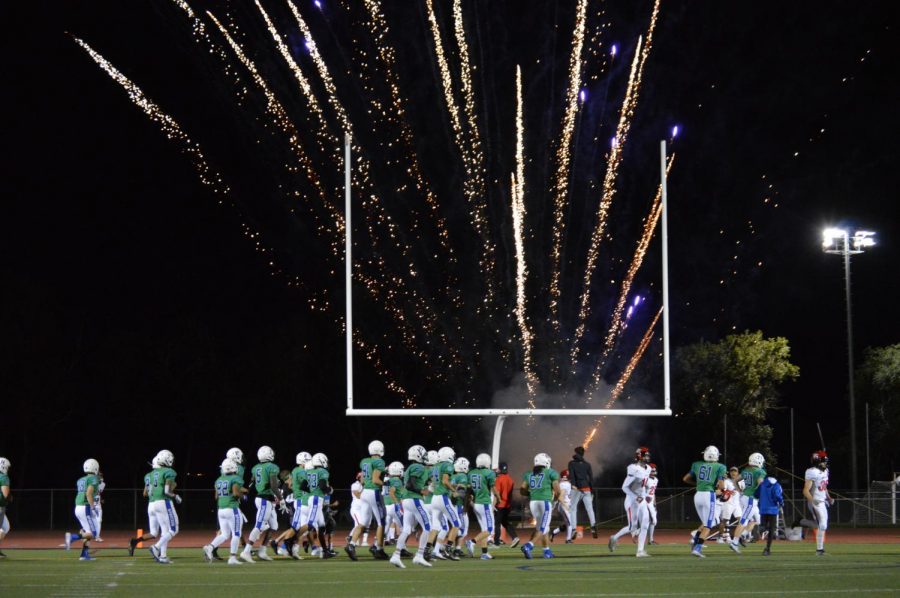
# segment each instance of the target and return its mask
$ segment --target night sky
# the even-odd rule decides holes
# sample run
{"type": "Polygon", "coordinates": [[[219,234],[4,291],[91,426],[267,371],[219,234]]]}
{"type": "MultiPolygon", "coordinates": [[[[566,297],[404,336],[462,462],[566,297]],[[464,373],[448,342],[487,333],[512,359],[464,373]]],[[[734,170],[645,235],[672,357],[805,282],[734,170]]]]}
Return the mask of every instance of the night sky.
{"type": "MultiPolygon", "coordinates": [[[[489,448],[490,438],[468,420],[432,420],[344,419],[341,256],[330,252],[305,204],[289,193],[312,196],[309,180],[282,167],[292,159],[282,133],[269,122],[262,98],[232,55],[229,70],[192,38],[190,21],[173,2],[66,2],[41,8],[6,2],[0,13],[7,30],[2,41],[4,184],[2,252],[2,454],[12,460],[15,486],[69,485],[87,456],[98,457],[112,487],[136,486],[149,458],[164,446],[175,452],[178,471],[211,470],[231,445],[250,453],[269,443],[286,466],[298,450],[327,452],[338,475],[348,478],[372,437],[385,441],[389,458],[403,457],[409,443],[451,444],[471,456],[489,448]],[[114,64],[182,125],[233,190],[227,202],[201,183],[191,162],[70,37],[80,37],[114,64]],[[261,233],[266,252],[258,251],[243,225],[261,233]]],[[[829,444],[846,435],[846,333],[841,259],[821,253],[821,228],[834,223],[878,231],[878,246],[852,261],[856,362],[866,347],[896,343],[900,222],[896,180],[900,127],[896,12],[886,3],[737,3],[663,2],[624,156],[595,283],[587,340],[594,352],[602,342],[621,279],[658,183],[658,142],[677,124],[676,161],[669,183],[673,346],[750,329],[788,338],[801,379],[784,387],[783,405],[796,408],[798,456],[818,447],[814,422],[821,421],[829,444]]],[[[426,320],[449,339],[440,349],[419,335],[429,365],[404,347],[398,328],[383,308],[359,292],[357,320],[362,338],[381,347],[384,364],[421,406],[486,405],[520,375],[522,355],[515,320],[515,260],[509,210],[509,175],[515,168],[515,65],[522,64],[524,83],[529,318],[536,331],[535,367],[543,379],[568,350],[549,334],[547,296],[555,148],[563,115],[576,2],[463,2],[486,175],[489,231],[497,249],[494,320],[478,308],[488,282],[476,259],[483,245],[471,226],[462,190],[463,166],[448,118],[424,3],[384,2],[417,159],[438,198],[458,259],[446,262],[419,194],[386,192],[406,182],[404,152],[381,145],[397,130],[366,117],[367,101],[390,96],[369,59],[376,46],[361,24],[365,11],[303,0],[297,3],[332,70],[387,210],[412,248],[412,269],[390,247],[378,254],[371,245],[386,240],[357,222],[360,261],[384,258],[391,273],[419,273],[402,284],[423,296],[436,315],[422,319],[409,303],[399,308],[417,330],[426,320]],[[465,365],[456,371],[448,360],[454,350],[465,365]],[[450,308],[454,292],[464,306],[450,308]]],[[[587,245],[637,37],[646,31],[653,3],[620,0],[589,4],[582,87],[587,94],[576,121],[562,276],[562,336],[572,335],[587,245]]],[[[342,171],[314,146],[305,104],[252,3],[197,1],[194,10],[213,10],[236,35],[294,119],[331,197],[341,190],[342,171]]],[[[649,298],[621,339],[604,376],[612,384],[660,304],[657,239],[632,290],[649,298]]],[[[356,395],[367,406],[401,406],[401,400],[357,352],[356,395]]],[[[283,1],[264,3],[310,80],[316,75],[300,32],[283,1]]],[[[661,402],[657,342],[645,358],[643,400],[661,402]]],[[[435,4],[454,74],[459,75],[450,1],[435,4]]],[[[773,413],[775,452],[788,454],[787,411],[773,413]]],[[[649,444],[666,422],[637,423],[649,436],[624,441],[649,444]]],[[[690,461],[657,449],[658,458],[680,466],[690,461]]],[[[222,37],[205,16],[208,35],[222,48],[222,37]]],[[[720,442],[719,422],[711,422],[708,442],[720,442]]],[[[591,367],[581,367],[571,385],[583,384],[591,367]]]]}

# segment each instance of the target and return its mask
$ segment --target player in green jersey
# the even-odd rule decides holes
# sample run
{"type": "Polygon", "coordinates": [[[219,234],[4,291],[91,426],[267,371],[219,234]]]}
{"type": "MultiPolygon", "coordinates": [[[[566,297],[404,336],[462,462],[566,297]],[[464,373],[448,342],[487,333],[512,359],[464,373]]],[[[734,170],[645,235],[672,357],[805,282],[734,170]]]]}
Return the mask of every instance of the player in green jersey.
{"type": "Polygon", "coordinates": [[[150,473],[148,492],[149,505],[148,511],[151,515],[151,533],[160,535],[157,542],[148,549],[156,561],[162,564],[170,564],[167,554],[167,548],[170,541],[179,532],[179,523],[174,504],[180,504],[181,500],[179,496],[175,494],[177,473],[172,469],[174,462],[174,455],[169,450],[160,450],[154,460],[154,469],[150,473]]]}
{"type": "Polygon", "coordinates": [[[309,494],[305,484],[307,468],[312,469],[311,461],[312,455],[304,450],[296,454],[296,466],[290,473],[289,485],[292,491],[294,507],[294,511],[289,528],[274,540],[275,545],[286,544],[288,552],[293,559],[300,560],[298,540],[297,532],[308,517],[308,510],[305,514],[303,509],[308,509],[308,500],[309,494]]]}
{"type": "Polygon", "coordinates": [[[385,526],[386,530],[386,544],[391,544],[394,539],[399,536],[402,530],[403,518],[402,501],[404,492],[402,478],[404,467],[401,462],[395,461],[390,464],[387,470],[388,474],[384,488],[383,496],[386,512],[385,526]]]}
{"type": "MultiPolygon", "coordinates": [[[[243,464],[243,451],[237,447],[232,447],[226,453],[226,459],[230,459],[236,463],[237,467],[236,475],[241,479],[241,484],[243,491],[241,498],[241,503],[247,500],[249,490],[244,487],[245,479],[245,468],[243,464]]],[[[218,547],[214,547],[212,554],[213,560],[219,561],[223,560],[218,554],[218,547]]],[[[242,524],[248,521],[243,511],[239,508],[242,524]]],[[[241,546],[246,545],[246,539],[241,531],[241,546]]]]}
{"type": "Polygon", "coordinates": [[[706,557],[702,553],[702,547],[715,522],[715,511],[716,495],[722,492],[724,488],[724,479],[727,474],[726,466],[718,462],[720,454],[717,447],[710,445],[702,452],[703,460],[694,462],[689,472],[683,476],[683,481],[688,484],[696,486],[696,493],[694,499],[695,507],[701,522],[701,529],[695,535],[692,550],[693,555],[702,558],[706,557]]]}
{"type": "Polygon", "coordinates": [[[740,474],[744,482],[744,489],[740,498],[742,509],[740,521],[733,534],[732,540],[729,545],[733,551],[740,553],[740,545],[745,545],[742,535],[745,532],[750,533],[755,525],[759,522],[760,518],[759,508],[756,501],[755,496],[757,489],[767,476],[766,472],[763,468],[765,462],[762,453],[755,452],[748,457],[748,466],[742,469],[740,474]]]}
{"type": "Polygon", "coordinates": [[[82,540],[81,561],[90,561],[95,560],[89,553],[89,542],[96,537],[96,522],[94,514],[94,497],[98,491],[99,481],[97,475],[99,471],[99,463],[94,459],[89,459],[84,462],[83,467],[84,476],[77,480],[77,493],[75,501],[75,516],[81,526],[78,533],[65,533],[65,546],[68,551],[73,541],[82,540]]]}
{"type": "Polygon", "coordinates": [[[361,502],[359,506],[359,522],[354,528],[351,535],[351,542],[345,547],[345,551],[353,561],[357,561],[356,546],[364,529],[368,528],[373,518],[376,523],[376,537],[370,552],[378,559],[388,560],[388,556],[383,550],[384,525],[386,514],[382,496],[383,476],[386,470],[386,465],[383,458],[385,450],[382,441],[374,440],[368,444],[369,457],[360,460],[360,469],[362,473],[363,490],[361,494],[361,502]]]}
{"type": "MultiPolygon", "coordinates": [[[[11,464],[9,460],[4,457],[0,457],[0,544],[9,533],[10,527],[6,512],[10,494],[10,480],[8,475],[11,464]]],[[[7,556],[0,549],[0,558],[4,558],[7,556]]]]}
{"type": "Polygon", "coordinates": [[[531,540],[521,547],[523,553],[526,559],[531,559],[535,539],[539,540],[543,548],[543,558],[551,558],[555,556],[550,549],[549,530],[553,502],[557,500],[560,494],[559,485],[560,474],[551,467],[551,457],[545,453],[539,453],[534,458],[534,466],[533,470],[524,474],[520,490],[521,494],[530,498],[530,510],[536,522],[536,526],[532,534],[531,540]]]}
{"type": "MultiPolygon", "coordinates": [[[[140,535],[129,540],[129,546],[128,550],[129,556],[134,556],[135,549],[143,542],[147,542],[158,537],[159,530],[158,525],[149,500],[151,481],[153,475],[153,471],[149,471],[143,478],[143,497],[148,499],[147,510],[149,525],[148,530],[140,535]]],[[[157,456],[152,460],[151,465],[154,470],[159,466],[157,456]]]]}
{"type": "Polygon", "coordinates": [[[214,496],[217,503],[217,513],[219,525],[219,532],[209,545],[203,547],[204,556],[208,562],[214,560],[213,550],[230,538],[230,556],[228,560],[228,565],[240,565],[241,561],[237,559],[240,546],[241,532],[243,521],[239,508],[240,502],[244,494],[243,481],[237,474],[238,464],[230,459],[225,459],[220,466],[221,475],[214,483],[214,496]]]}
{"type": "MultiPolygon", "coordinates": [[[[439,503],[434,501],[433,487],[434,489],[433,475],[438,464],[438,451],[434,450],[428,450],[424,459],[424,463],[428,478],[426,486],[428,491],[423,496],[423,502],[426,512],[429,525],[432,529],[438,531],[437,539],[443,541],[446,537],[449,530],[447,526],[446,518],[438,512],[438,525],[433,525],[434,517],[434,511],[438,509],[439,503]]],[[[425,553],[426,560],[431,561],[433,550],[433,543],[429,543],[425,553]]]]}
{"type": "Polygon", "coordinates": [[[460,525],[459,532],[454,542],[453,553],[458,557],[464,556],[464,552],[459,546],[463,541],[469,554],[474,559],[474,543],[471,539],[465,540],[469,530],[469,517],[468,513],[470,500],[468,473],[470,465],[468,459],[459,456],[454,462],[454,474],[449,480],[457,487],[452,499],[456,507],[457,515],[460,525]]]}
{"type": "Polygon", "coordinates": [[[320,534],[320,530],[324,531],[325,522],[324,515],[324,509],[325,497],[334,491],[330,485],[330,474],[328,470],[329,461],[326,455],[322,453],[315,453],[310,460],[311,468],[306,470],[306,477],[300,481],[301,488],[309,493],[308,504],[308,512],[304,521],[298,531],[299,537],[308,532],[311,545],[318,539],[321,547],[313,550],[311,555],[329,559],[333,556],[327,548],[323,534],[320,534]]]}
{"type": "Polygon", "coordinates": [[[446,538],[446,543],[452,546],[459,532],[460,523],[455,506],[450,498],[456,491],[456,486],[449,480],[454,472],[453,463],[455,459],[455,451],[450,447],[442,447],[438,452],[438,462],[432,469],[432,484],[434,496],[432,503],[432,528],[430,542],[434,544],[433,556],[438,559],[459,560],[450,550],[446,550],[442,539],[438,530],[445,524],[449,529],[446,538]]]}
{"type": "Polygon", "coordinates": [[[491,468],[491,456],[483,452],[476,457],[476,468],[468,471],[468,483],[474,495],[473,499],[474,503],[473,508],[481,530],[479,534],[474,538],[474,542],[481,548],[481,559],[486,560],[493,558],[488,552],[487,542],[494,530],[494,519],[492,501],[492,494],[497,500],[501,499],[495,487],[496,479],[496,474],[491,468]]]}
{"type": "Polygon", "coordinates": [[[264,445],[258,449],[257,455],[259,463],[251,469],[251,481],[255,486],[257,495],[255,501],[257,512],[255,523],[248,537],[248,541],[239,557],[246,562],[253,562],[251,551],[254,544],[262,537],[263,538],[257,553],[259,559],[269,561],[274,559],[267,554],[267,545],[271,531],[278,531],[278,525],[276,509],[281,503],[282,494],[279,485],[278,477],[280,469],[274,462],[275,453],[271,447],[264,445]]]}
{"type": "Polygon", "coordinates": [[[422,528],[422,535],[418,543],[418,550],[413,560],[414,564],[427,567],[432,566],[425,558],[426,547],[431,547],[425,543],[430,534],[430,520],[423,498],[428,492],[429,468],[422,464],[426,456],[426,450],[420,445],[413,445],[408,451],[409,466],[403,471],[403,495],[402,499],[403,511],[403,527],[390,561],[395,566],[399,568],[405,568],[401,560],[401,556],[405,556],[407,539],[414,531],[417,525],[422,528]]]}

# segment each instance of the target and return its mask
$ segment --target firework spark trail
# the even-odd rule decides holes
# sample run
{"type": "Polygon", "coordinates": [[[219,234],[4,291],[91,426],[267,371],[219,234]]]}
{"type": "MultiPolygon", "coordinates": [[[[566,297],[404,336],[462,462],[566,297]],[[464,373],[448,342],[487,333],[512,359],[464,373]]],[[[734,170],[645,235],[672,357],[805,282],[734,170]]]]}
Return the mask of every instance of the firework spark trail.
{"type": "MultiPolygon", "coordinates": [[[[610,397],[604,408],[611,408],[619,397],[652,340],[654,330],[663,311],[661,306],[647,330],[638,347],[635,351],[625,369],[611,392],[610,397]]],[[[583,445],[587,449],[595,436],[597,431],[605,418],[601,417],[594,423],[593,427],[586,435],[583,445]]]]}
{"type": "Polygon", "coordinates": [[[632,64],[627,87],[616,132],[610,152],[603,184],[603,189],[596,222],[588,252],[577,326],[570,355],[570,364],[573,372],[580,352],[582,340],[590,310],[591,285],[599,253],[599,246],[604,236],[610,207],[616,190],[616,183],[622,160],[622,155],[638,100],[644,67],[652,46],[652,37],[657,21],[659,9],[659,0],[654,5],[648,29],[646,43],[642,43],[643,38],[639,39],[632,64]]]}
{"type": "MultiPolygon", "coordinates": [[[[496,249],[489,230],[486,213],[487,209],[484,197],[484,183],[480,173],[481,166],[473,155],[469,142],[464,133],[460,117],[460,110],[454,97],[452,79],[441,36],[440,30],[431,0],[426,0],[429,24],[435,46],[435,50],[442,81],[442,87],[456,143],[462,157],[465,170],[465,177],[463,183],[463,192],[471,209],[472,226],[483,242],[483,249],[479,264],[486,282],[483,306],[491,306],[495,295],[494,284],[496,268],[495,254],[496,249]]],[[[480,313],[482,308],[477,306],[476,311],[480,313]]]]}
{"type": "MultiPolygon", "coordinates": [[[[648,215],[644,223],[642,234],[637,243],[633,258],[621,285],[619,297],[613,312],[610,325],[604,343],[604,347],[593,373],[593,387],[597,388],[605,362],[613,348],[616,341],[623,329],[623,315],[628,296],[635,276],[641,266],[647,250],[654,234],[662,211],[661,198],[661,184],[657,190],[648,215]]],[[[670,171],[674,162],[675,154],[671,155],[666,170],[667,176],[670,171]]]]}
{"type": "Polygon", "coordinates": [[[579,0],[569,65],[569,82],[566,105],[562,126],[562,133],[556,155],[557,169],[552,191],[554,198],[553,238],[551,248],[550,315],[555,331],[559,329],[558,307],[560,295],[561,251],[564,223],[564,214],[568,191],[569,168],[571,160],[571,140],[578,108],[578,99],[582,61],[581,56],[584,39],[587,5],[587,0],[579,0]]]}
{"type": "Polygon", "coordinates": [[[535,399],[538,381],[534,371],[532,360],[532,348],[533,336],[527,322],[526,295],[526,287],[527,271],[523,236],[525,215],[524,192],[524,130],[521,68],[517,66],[516,79],[517,107],[516,118],[516,159],[517,169],[511,180],[512,213],[516,263],[516,307],[515,312],[521,335],[523,352],[523,364],[529,396],[528,401],[529,408],[535,409],[535,399]]]}

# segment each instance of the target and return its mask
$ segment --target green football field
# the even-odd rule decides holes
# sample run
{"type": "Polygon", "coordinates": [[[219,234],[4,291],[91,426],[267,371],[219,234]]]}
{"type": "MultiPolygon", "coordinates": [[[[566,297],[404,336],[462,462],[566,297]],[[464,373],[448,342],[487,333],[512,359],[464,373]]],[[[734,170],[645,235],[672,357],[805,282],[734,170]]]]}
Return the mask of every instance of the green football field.
{"type": "Polygon", "coordinates": [[[327,561],[307,558],[301,561],[283,560],[229,567],[223,563],[206,564],[199,549],[181,549],[169,551],[174,563],[167,566],[152,562],[145,549],[138,557],[129,558],[119,550],[100,550],[96,562],[79,562],[77,550],[7,550],[8,558],[0,562],[0,596],[192,596],[251,596],[299,594],[317,596],[481,596],[569,596],[832,595],[900,596],[900,544],[829,544],[827,557],[815,557],[813,544],[775,543],[772,557],[762,557],[758,543],[737,556],[722,546],[708,545],[706,560],[690,556],[687,545],[654,546],[652,558],[635,559],[632,546],[624,546],[612,555],[602,546],[556,546],[557,558],[526,561],[518,550],[495,548],[493,562],[466,558],[458,562],[437,562],[433,568],[414,567],[408,560],[405,571],[365,556],[355,563],[343,556],[327,561]]]}

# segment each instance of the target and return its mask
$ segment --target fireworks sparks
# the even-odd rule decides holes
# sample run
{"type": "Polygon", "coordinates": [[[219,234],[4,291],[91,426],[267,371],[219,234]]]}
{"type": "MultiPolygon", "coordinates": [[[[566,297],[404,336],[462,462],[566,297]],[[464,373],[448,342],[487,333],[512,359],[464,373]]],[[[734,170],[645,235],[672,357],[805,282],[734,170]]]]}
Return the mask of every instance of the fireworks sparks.
{"type": "Polygon", "coordinates": [[[549,290],[551,318],[555,329],[559,329],[558,310],[560,286],[564,213],[568,192],[569,168],[571,160],[571,141],[580,94],[584,94],[583,89],[580,93],[581,55],[584,39],[587,5],[587,0],[579,0],[569,65],[569,80],[566,105],[562,126],[562,133],[556,156],[557,168],[553,188],[554,202],[553,225],[553,236],[551,250],[552,271],[549,290]]]}

